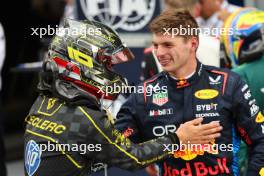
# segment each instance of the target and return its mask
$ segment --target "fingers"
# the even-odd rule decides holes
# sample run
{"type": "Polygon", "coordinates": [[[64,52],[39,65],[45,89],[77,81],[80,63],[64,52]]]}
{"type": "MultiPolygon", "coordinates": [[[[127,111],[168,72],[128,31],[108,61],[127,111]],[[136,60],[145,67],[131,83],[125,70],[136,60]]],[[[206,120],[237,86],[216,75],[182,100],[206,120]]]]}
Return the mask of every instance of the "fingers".
{"type": "Polygon", "coordinates": [[[184,142],[191,141],[189,142],[193,143],[196,141],[201,141],[203,145],[203,143],[208,143],[214,139],[220,136],[220,134],[219,132],[224,128],[220,126],[219,121],[215,121],[208,124],[201,124],[201,123],[203,120],[203,118],[198,118],[180,125],[181,126],[177,129],[176,133],[179,139],[180,140],[184,142]]]}
{"type": "Polygon", "coordinates": [[[201,123],[203,120],[203,118],[199,117],[201,118],[197,118],[191,121],[190,121],[193,125],[197,125],[201,124],[201,123]]]}
{"type": "Polygon", "coordinates": [[[218,127],[213,128],[206,130],[202,131],[201,134],[204,135],[209,135],[214,134],[221,131],[223,128],[224,127],[220,126],[218,127]]]}
{"type": "Polygon", "coordinates": [[[205,140],[212,141],[216,138],[220,137],[222,135],[220,133],[216,133],[214,134],[207,135],[205,136],[201,136],[201,140],[205,140]]]}
{"type": "Polygon", "coordinates": [[[204,141],[202,142],[208,143],[214,141],[215,139],[220,137],[221,135],[220,133],[216,133],[214,134],[207,135],[201,136],[197,136],[197,138],[193,138],[189,140],[191,141],[188,141],[193,144],[196,142],[198,142],[199,145],[199,141],[204,141]]]}
{"type": "Polygon", "coordinates": [[[200,126],[199,127],[201,131],[201,132],[207,130],[209,130],[215,128],[220,127],[220,125],[219,121],[215,121],[211,122],[207,124],[203,124],[200,126]]]}
{"type": "Polygon", "coordinates": [[[210,144],[211,141],[209,140],[200,140],[198,141],[197,141],[194,143],[192,144],[210,144]]]}
{"type": "Polygon", "coordinates": [[[220,137],[221,135],[220,131],[224,128],[221,126],[220,126],[219,122],[215,121],[213,122],[212,122],[208,124],[206,124],[199,126],[200,130],[199,128],[199,134],[201,135],[199,135],[201,142],[205,143],[209,143],[210,142],[216,138],[220,137]]]}
{"type": "Polygon", "coordinates": [[[213,134],[204,136],[200,136],[200,137],[196,139],[191,141],[190,143],[195,144],[208,144],[213,142],[211,141],[213,141],[217,138],[221,136],[221,135],[220,133],[217,133],[213,134]]]}
{"type": "Polygon", "coordinates": [[[216,141],[214,140],[222,135],[220,133],[216,133],[216,134],[204,136],[200,137],[199,139],[193,140],[190,142],[188,143],[195,144],[212,144],[213,141],[216,141]]]}

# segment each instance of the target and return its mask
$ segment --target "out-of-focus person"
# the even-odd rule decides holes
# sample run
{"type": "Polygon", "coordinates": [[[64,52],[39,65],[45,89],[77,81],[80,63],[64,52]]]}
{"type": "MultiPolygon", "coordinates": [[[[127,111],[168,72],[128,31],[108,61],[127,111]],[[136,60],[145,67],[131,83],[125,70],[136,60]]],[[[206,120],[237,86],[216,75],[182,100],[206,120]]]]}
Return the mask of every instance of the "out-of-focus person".
{"type": "Polygon", "coordinates": [[[231,13],[239,9],[241,7],[230,4],[227,0],[199,0],[201,9],[200,13],[200,17],[197,18],[198,25],[202,28],[211,28],[209,29],[217,28],[221,28],[223,24],[223,22],[229,15],[231,13]]]}
{"type": "MultiPolygon", "coordinates": [[[[264,61],[264,12],[256,9],[250,8],[244,8],[230,15],[225,22],[224,27],[234,29],[234,35],[222,35],[221,39],[224,45],[226,56],[231,61],[231,65],[234,71],[240,75],[247,83],[249,87],[252,92],[252,96],[255,98],[259,106],[262,111],[264,110],[264,81],[263,77],[264,61]]],[[[242,141],[239,154],[240,175],[245,176],[247,171],[248,163],[248,158],[247,149],[246,145],[242,141]]],[[[248,92],[246,96],[250,96],[251,94],[248,92]]],[[[264,129],[264,125],[262,128],[264,129]]]]}
{"type": "Polygon", "coordinates": [[[38,16],[44,19],[46,19],[52,21],[59,21],[62,16],[63,16],[64,12],[65,6],[68,0],[31,0],[31,2],[32,10],[35,11],[38,16]]]}
{"type": "Polygon", "coordinates": [[[75,19],[74,8],[74,0],[64,0],[66,1],[66,5],[65,6],[63,18],[75,19]]]}
{"type": "Polygon", "coordinates": [[[2,176],[6,176],[5,156],[5,149],[3,137],[3,130],[4,132],[3,125],[4,120],[3,117],[4,117],[2,113],[2,91],[1,93],[2,86],[2,82],[1,75],[4,62],[5,56],[6,49],[5,51],[6,46],[5,39],[4,30],[2,25],[0,22],[0,175],[2,176]]]}

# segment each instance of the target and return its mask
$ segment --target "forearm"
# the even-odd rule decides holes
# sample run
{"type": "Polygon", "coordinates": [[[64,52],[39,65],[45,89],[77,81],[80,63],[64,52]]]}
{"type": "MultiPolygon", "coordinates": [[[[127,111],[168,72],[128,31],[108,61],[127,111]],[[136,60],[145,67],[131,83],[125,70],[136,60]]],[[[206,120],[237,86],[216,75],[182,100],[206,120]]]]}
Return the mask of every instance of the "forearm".
{"type": "Polygon", "coordinates": [[[119,159],[115,160],[111,160],[108,164],[117,166],[118,167],[129,170],[133,170],[145,167],[148,165],[164,159],[168,157],[169,155],[169,151],[165,150],[165,146],[169,144],[179,144],[179,142],[178,137],[174,134],[169,135],[171,136],[162,137],[142,143],[138,144],[135,144],[128,140],[126,143],[120,144],[122,143],[117,143],[118,146],[115,147],[116,157],[117,155],[119,159]]]}

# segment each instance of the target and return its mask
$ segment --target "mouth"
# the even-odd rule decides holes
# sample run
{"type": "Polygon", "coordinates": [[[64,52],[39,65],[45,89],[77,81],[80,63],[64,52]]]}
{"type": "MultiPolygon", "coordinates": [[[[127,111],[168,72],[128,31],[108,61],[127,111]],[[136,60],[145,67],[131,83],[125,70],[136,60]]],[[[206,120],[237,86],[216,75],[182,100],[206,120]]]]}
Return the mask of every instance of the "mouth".
{"type": "Polygon", "coordinates": [[[171,61],[171,59],[162,59],[160,60],[159,61],[160,65],[164,67],[168,65],[171,61]]]}

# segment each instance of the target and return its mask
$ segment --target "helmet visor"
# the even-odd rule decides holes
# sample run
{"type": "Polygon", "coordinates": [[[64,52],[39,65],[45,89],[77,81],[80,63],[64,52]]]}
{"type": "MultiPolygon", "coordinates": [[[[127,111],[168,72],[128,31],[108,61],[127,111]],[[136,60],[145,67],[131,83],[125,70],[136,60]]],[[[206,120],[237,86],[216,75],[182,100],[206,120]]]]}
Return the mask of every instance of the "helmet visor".
{"type": "Polygon", "coordinates": [[[112,55],[112,61],[111,59],[112,64],[117,64],[124,63],[130,61],[134,59],[134,56],[132,52],[126,47],[123,47],[120,49],[112,55]]]}

